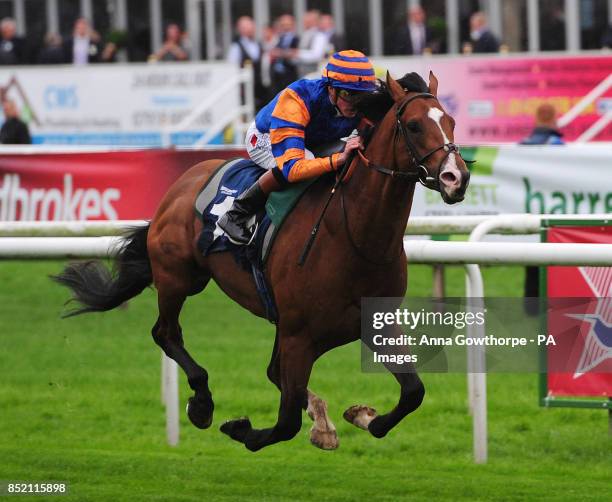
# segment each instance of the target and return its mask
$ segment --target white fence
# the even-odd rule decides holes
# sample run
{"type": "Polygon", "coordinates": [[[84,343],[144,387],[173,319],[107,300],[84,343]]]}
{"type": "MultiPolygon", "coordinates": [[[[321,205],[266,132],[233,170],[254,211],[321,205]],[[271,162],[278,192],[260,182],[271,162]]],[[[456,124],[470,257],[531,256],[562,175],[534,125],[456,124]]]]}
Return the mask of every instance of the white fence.
{"type": "MultiPolygon", "coordinates": [[[[450,218],[430,217],[415,218],[408,223],[407,234],[449,234],[470,233],[469,242],[443,242],[405,239],[404,248],[410,263],[461,264],[466,265],[466,297],[476,301],[485,297],[483,281],[479,266],[475,264],[552,265],[575,265],[612,266],[612,244],[574,244],[478,242],[489,232],[517,234],[539,233],[542,219],[609,220],[609,214],[580,216],[576,215],[508,215],[488,217],[454,217],[450,218]]],[[[132,226],[147,223],[146,222],[55,222],[49,223],[27,222],[0,223],[0,258],[43,258],[109,256],[115,249],[121,238],[111,237],[132,226]],[[33,234],[37,237],[15,237],[33,234]],[[74,237],[74,235],[88,235],[88,237],[74,237]]],[[[474,459],[478,463],[487,462],[487,423],[485,351],[483,346],[470,346],[468,350],[468,391],[470,408],[473,414],[474,459]]],[[[167,438],[170,445],[177,445],[179,440],[178,416],[178,381],[176,364],[164,356],[162,366],[162,398],[166,405],[167,438]]],[[[471,336],[485,336],[483,326],[471,336]]]]}

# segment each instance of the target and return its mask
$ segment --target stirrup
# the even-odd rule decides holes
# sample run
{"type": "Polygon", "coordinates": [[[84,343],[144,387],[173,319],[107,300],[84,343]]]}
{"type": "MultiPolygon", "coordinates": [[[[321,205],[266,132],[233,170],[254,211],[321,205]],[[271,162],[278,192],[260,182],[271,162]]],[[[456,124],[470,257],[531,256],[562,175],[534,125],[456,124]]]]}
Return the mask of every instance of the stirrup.
{"type": "Polygon", "coordinates": [[[255,223],[252,233],[251,231],[251,236],[248,242],[244,243],[234,240],[230,235],[230,234],[224,231],[225,236],[227,237],[230,242],[236,245],[241,246],[249,246],[253,241],[256,235],[258,228],[259,224],[260,223],[256,222],[255,223]]]}

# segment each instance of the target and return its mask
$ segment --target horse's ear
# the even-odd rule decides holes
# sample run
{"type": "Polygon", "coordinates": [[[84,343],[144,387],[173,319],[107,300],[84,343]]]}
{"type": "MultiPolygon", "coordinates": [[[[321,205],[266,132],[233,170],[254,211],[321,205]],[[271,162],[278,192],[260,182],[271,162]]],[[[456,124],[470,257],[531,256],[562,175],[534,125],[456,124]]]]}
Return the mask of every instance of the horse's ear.
{"type": "Polygon", "coordinates": [[[397,81],[393,79],[387,70],[386,78],[386,82],[387,86],[394,101],[399,101],[405,97],[405,93],[401,86],[397,82],[397,81]]]}
{"type": "Polygon", "coordinates": [[[437,97],[438,81],[436,77],[432,71],[430,69],[429,76],[429,92],[433,95],[437,97]]]}

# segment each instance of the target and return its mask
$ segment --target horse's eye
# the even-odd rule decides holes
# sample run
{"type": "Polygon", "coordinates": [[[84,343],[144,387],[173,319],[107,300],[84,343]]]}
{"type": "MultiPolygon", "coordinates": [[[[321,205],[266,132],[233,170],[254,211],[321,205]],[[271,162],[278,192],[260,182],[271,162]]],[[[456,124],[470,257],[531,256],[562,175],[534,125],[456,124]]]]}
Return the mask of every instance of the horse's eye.
{"type": "Polygon", "coordinates": [[[407,130],[413,133],[417,133],[421,132],[421,128],[418,122],[416,121],[410,121],[406,123],[407,130]]]}

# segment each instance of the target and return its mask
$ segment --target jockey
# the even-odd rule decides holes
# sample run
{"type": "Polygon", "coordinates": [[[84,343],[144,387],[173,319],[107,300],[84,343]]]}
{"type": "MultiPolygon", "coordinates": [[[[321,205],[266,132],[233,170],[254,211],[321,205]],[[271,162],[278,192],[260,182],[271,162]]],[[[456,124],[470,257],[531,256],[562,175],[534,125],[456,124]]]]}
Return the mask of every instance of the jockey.
{"type": "Polygon", "coordinates": [[[378,85],[372,64],[363,53],[352,50],[345,50],[332,55],[323,71],[322,78],[312,80],[302,79],[292,83],[260,110],[246,135],[246,149],[251,159],[260,166],[268,170],[254,184],[235,200],[229,211],[218,220],[219,227],[226,232],[231,241],[241,244],[247,244],[253,238],[247,222],[263,207],[270,193],[284,188],[287,184],[317,177],[326,172],[336,170],[344,164],[353,150],[364,147],[359,136],[349,138],[342,152],[316,158],[311,151],[350,135],[360,121],[353,103],[355,96],[361,93],[374,91],[378,85]]]}

